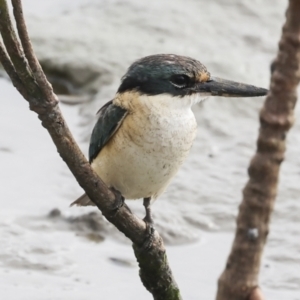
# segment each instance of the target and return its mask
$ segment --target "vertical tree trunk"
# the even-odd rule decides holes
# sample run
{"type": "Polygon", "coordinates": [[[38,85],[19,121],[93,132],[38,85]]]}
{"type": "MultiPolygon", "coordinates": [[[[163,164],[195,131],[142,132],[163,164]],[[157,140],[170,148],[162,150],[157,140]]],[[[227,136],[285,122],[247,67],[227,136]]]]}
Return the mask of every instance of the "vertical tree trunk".
{"type": "Polygon", "coordinates": [[[254,292],[257,300],[262,299],[262,295],[257,292],[258,279],[261,257],[268,233],[270,219],[276,197],[280,165],[284,158],[286,143],[286,135],[294,121],[294,109],[296,102],[296,89],[300,79],[300,0],[290,0],[286,15],[287,19],[282,31],[282,35],[279,45],[279,51],[275,61],[271,79],[270,90],[260,114],[260,129],[257,144],[257,151],[251,162],[248,170],[249,180],[243,191],[243,200],[240,206],[235,239],[224,271],[219,279],[218,285],[217,300],[239,300],[254,299],[254,292]]]}

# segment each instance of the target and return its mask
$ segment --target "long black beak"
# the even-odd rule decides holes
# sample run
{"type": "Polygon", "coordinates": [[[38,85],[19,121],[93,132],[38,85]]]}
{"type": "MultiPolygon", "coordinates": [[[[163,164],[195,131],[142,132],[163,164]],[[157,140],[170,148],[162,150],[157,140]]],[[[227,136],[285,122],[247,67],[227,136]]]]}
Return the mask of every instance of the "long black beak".
{"type": "Polygon", "coordinates": [[[263,96],[267,94],[269,90],[262,88],[256,87],[254,86],[236,82],[223,79],[214,77],[211,77],[211,79],[205,82],[199,83],[197,86],[197,92],[209,94],[213,96],[234,97],[250,97],[263,96]]]}

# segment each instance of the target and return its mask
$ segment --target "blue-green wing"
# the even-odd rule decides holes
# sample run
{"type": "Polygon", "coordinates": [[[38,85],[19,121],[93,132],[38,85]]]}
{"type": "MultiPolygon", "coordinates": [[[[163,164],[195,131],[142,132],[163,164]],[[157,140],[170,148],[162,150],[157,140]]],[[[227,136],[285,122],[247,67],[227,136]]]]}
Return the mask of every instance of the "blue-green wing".
{"type": "Polygon", "coordinates": [[[127,110],[119,106],[113,104],[113,101],[111,100],[104,105],[98,112],[99,116],[97,121],[92,132],[89,149],[89,162],[91,163],[97,156],[105,145],[117,130],[126,116],[127,114],[127,110]]]}

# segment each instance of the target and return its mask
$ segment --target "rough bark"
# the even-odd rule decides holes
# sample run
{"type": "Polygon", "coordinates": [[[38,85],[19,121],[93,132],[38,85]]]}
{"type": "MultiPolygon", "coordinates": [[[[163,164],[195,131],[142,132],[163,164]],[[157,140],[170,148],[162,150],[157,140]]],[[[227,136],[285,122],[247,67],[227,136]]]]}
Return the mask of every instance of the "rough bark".
{"type": "Polygon", "coordinates": [[[243,200],[240,206],[237,222],[237,227],[234,242],[224,271],[219,279],[218,285],[217,300],[226,300],[230,299],[239,300],[253,299],[262,300],[262,295],[257,287],[261,257],[268,233],[270,219],[276,197],[280,165],[284,158],[287,133],[294,121],[294,109],[297,97],[296,89],[300,79],[300,0],[290,0],[286,15],[286,22],[283,28],[277,57],[273,66],[271,79],[270,90],[260,114],[260,127],[256,153],[251,162],[248,170],[249,180],[243,191],[243,200]]]}
{"type": "Polygon", "coordinates": [[[133,242],[135,254],[140,266],[140,277],[147,290],[152,293],[154,299],[177,300],[181,299],[180,292],[169,267],[163,241],[156,231],[152,245],[148,251],[140,250],[145,238],[146,228],[145,223],[133,214],[125,204],[117,212],[113,209],[115,205],[115,195],[107,187],[91,168],[72,136],[58,106],[58,100],[40,65],[33,51],[23,16],[21,0],[12,0],[14,12],[18,33],[18,37],[13,28],[6,1],[0,0],[0,29],[4,45],[0,41],[0,61],[15,86],[22,95],[30,103],[30,109],[37,113],[40,120],[51,136],[59,154],[66,163],[80,185],[109,221],[113,224],[133,242]]]}

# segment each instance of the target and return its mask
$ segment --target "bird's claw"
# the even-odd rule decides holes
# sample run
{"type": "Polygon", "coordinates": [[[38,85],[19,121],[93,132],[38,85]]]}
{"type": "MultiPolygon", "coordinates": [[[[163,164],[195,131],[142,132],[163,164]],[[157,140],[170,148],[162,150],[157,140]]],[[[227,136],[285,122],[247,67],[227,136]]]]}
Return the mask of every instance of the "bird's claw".
{"type": "Polygon", "coordinates": [[[115,201],[111,209],[111,211],[112,211],[114,215],[118,212],[121,207],[123,207],[125,199],[119,191],[112,187],[111,190],[114,193],[115,197],[115,201]]]}
{"type": "Polygon", "coordinates": [[[140,249],[141,249],[142,253],[144,251],[148,251],[152,247],[154,239],[154,234],[155,230],[152,219],[151,220],[149,223],[147,219],[146,221],[146,216],[143,220],[145,221],[146,225],[145,238],[142,245],[140,249]]]}

